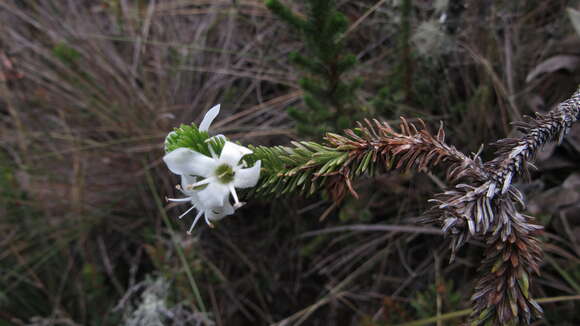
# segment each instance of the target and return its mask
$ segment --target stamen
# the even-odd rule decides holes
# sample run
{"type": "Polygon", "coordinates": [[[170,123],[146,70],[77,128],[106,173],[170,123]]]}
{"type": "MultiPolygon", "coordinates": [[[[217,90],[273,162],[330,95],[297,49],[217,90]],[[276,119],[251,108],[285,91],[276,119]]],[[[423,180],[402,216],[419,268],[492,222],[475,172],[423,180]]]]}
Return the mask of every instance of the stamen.
{"type": "Polygon", "coordinates": [[[175,202],[184,202],[191,201],[191,197],[183,198],[169,198],[165,197],[166,201],[175,202]]]}
{"type": "Polygon", "coordinates": [[[207,224],[210,228],[214,228],[215,227],[214,224],[211,223],[208,218],[206,214],[205,216],[205,220],[207,224]]]}
{"type": "Polygon", "coordinates": [[[237,193],[234,186],[232,185],[234,184],[230,184],[229,187],[228,187],[234,199],[235,204],[237,204],[239,203],[239,199],[238,198],[237,193]]]}
{"type": "Polygon", "coordinates": [[[194,206],[192,206],[192,207],[188,209],[188,210],[178,217],[180,219],[187,214],[196,207],[194,206]]]}
{"type": "Polygon", "coordinates": [[[216,178],[212,177],[210,177],[195,183],[191,185],[192,187],[192,188],[207,184],[211,183],[216,178]]]}
{"type": "Polygon", "coordinates": [[[183,194],[187,196],[188,195],[185,191],[181,186],[182,185],[176,185],[175,188],[181,192],[183,194]]]}
{"type": "Polygon", "coordinates": [[[239,209],[240,208],[246,204],[246,202],[240,202],[235,204],[232,206],[236,209],[239,209]]]}
{"type": "Polygon", "coordinates": [[[240,202],[238,198],[237,193],[233,184],[230,184],[228,188],[229,188],[230,192],[232,195],[234,199],[234,205],[233,205],[235,209],[242,207],[245,203],[240,202]]]}
{"type": "Polygon", "coordinates": [[[187,234],[191,235],[192,232],[199,219],[203,213],[203,212],[204,211],[200,210],[194,220],[194,221],[191,226],[187,233],[187,234]]]}
{"type": "Polygon", "coordinates": [[[183,188],[182,189],[181,185],[178,184],[177,186],[176,184],[175,188],[181,192],[183,194],[187,196],[187,194],[183,188]]]}

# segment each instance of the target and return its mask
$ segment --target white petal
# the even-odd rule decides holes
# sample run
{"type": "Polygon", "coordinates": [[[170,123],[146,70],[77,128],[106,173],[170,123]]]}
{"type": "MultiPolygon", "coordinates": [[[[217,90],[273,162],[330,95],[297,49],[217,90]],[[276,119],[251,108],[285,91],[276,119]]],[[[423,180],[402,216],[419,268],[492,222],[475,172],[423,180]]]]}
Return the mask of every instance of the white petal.
{"type": "Polygon", "coordinates": [[[226,216],[230,215],[234,213],[234,209],[230,202],[226,201],[224,204],[224,206],[219,208],[209,209],[205,211],[206,218],[211,221],[215,221],[223,219],[226,216]]]}
{"type": "Polygon", "coordinates": [[[238,165],[241,158],[245,155],[253,153],[251,150],[243,146],[236,144],[232,142],[226,141],[221,153],[219,159],[221,163],[226,163],[233,167],[234,166],[238,165]]]}
{"type": "Polygon", "coordinates": [[[211,124],[215,118],[219,113],[220,109],[220,104],[218,104],[211,108],[205,115],[202,121],[199,126],[199,130],[201,131],[205,131],[207,132],[211,124]]]}
{"type": "Polygon", "coordinates": [[[240,188],[245,188],[254,187],[257,183],[259,179],[261,166],[261,161],[257,161],[253,167],[247,168],[240,168],[236,170],[233,183],[235,187],[240,188]]]}
{"type": "Polygon", "coordinates": [[[208,185],[205,189],[201,190],[197,193],[200,205],[205,209],[210,208],[219,208],[225,205],[225,202],[230,193],[228,187],[217,182],[213,182],[208,184],[208,185]]]}
{"type": "Polygon", "coordinates": [[[196,175],[208,178],[215,169],[217,161],[202,154],[186,148],[179,148],[163,156],[163,159],[168,167],[173,173],[183,175],[196,175]]]}

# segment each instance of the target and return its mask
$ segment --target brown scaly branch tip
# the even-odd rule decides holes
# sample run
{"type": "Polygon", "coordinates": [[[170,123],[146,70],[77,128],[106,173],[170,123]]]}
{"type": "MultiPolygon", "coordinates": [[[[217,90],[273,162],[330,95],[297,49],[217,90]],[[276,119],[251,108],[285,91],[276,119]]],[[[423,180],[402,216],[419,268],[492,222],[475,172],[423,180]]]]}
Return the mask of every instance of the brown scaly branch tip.
{"type": "Polygon", "coordinates": [[[542,227],[534,222],[534,218],[520,213],[525,207],[523,196],[519,190],[512,185],[512,180],[526,170],[526,166],[542,146],[551,141],[561,141],[573,123],[577,121],[580,110],[580,89],[572,97],[547,114],[539,114],[528,122],[515,124],[522,133],[521,137],[504,139],[495,143],[497,147],[496,158],[484,164],[487,177],[456,185],[453,189],[437,196],[433,201],[437,204],[430,212],[430,221],[440,223],[445,231],[452,234],[452,258],[455,253],[469,237],[480,237],[486,241],[487,247],[484,259],[479,269],[481,276],[477,282],[472,300],[473,304],[472,325],[528,325],[533,317],[541,317],[542,309],[532,298],[529,292],[532,275],[538,275],[542,257],[542,253],[537,235],[542,231],[542,227]]]}
{"type": "Polygon", "coordinates": [[[398,133],[386,123],[373,120],[359,125],[356,131],[346,130],[346,136],[329,134],[326,139],[334,148],[347,151],[349,157],[332,183],[335,192],[343,196],[346,190],[336,185],[347,184],[350,191],[354,193],[351,180],[357,173],[357,168],[370,162],[386,169],[416,169],[420,171],[428,171],[440,166],[446,167],[446,178],[452,188],[430,200],[435,204],[426,215],[424,222],[441,224],[442,230],[451,236],[452,260],[460,247],[471,237],[483,239],[487,245],[473,296],[473,312],[470,318],[471,325],[528,325],[532,319],[541,317],[542,309],[529,293],[534,274],[538,276],[542,253],[537,235],[542,232],[542,227],[534,222],[534,218],[519,212],[525,209],[524,196],[511,182],[526,171],[526,166],[542,146],[551,141],[561,141],[573,123],[577,121],[580,110],[580,88],[572,97],[547,114],[538,114],[526,122],[514,123],[522,133],[521,137],[503,139],[496,142],[496,158],[484,164],[476,153],[472,158],[445,143],[445,133],[441,126],[435,135],[429,132],[421,120],[421,130],[403,118],[398,133]]]}

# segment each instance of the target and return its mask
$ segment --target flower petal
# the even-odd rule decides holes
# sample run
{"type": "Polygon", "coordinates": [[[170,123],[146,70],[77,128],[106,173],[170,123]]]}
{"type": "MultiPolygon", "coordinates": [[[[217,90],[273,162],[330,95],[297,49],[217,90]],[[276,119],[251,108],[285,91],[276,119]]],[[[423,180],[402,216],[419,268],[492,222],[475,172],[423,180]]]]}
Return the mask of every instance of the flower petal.
{"type": "Polygon", "coordinates": [[[230,192],[227,186],[219,183],[220,182],[210,182],[205,189],[201,190],[197,193],[200,205],[205,209],[214,208],[219,208],[224,206],[230,192]]]}
{"type": "Polygon", "coordinates": [[[236,188],[245,188],[254,187],[257,183],[259,179],[261,166],[261,161],[257,161],[253,167],[247,168],[240,168],[236,170],[233,183],[236,188]]]}
{"type": "Polygon", "coordinates": [[[208,220],[213,221],[221,220],[222,219],[226,216],[231,215],[234,213],[234,209],[230,202],[226,200],[223,207],[211,209],[207,209],[205,212],[205,216],[206,216],[208,220]]]}
{"type": "Polygon", "coordinates": [[[199,131],[205,131],[207,132],[211,124],[215,118],[219,113],[220,109],[220,104],[218,104],[211,108],[205,115],[202,121],[199,126],[199,131]]]}
{"type": "Polygon", "coordinates": [[[173,173],[183,175],[196,175],[208,178],[215,169],[217,161],[204,155],[187,148],[178,148],[164,156],[163,159],[167,166],[173,173]]]}
{"type": "Polygon", "coordinates": [[[220,163],[226,163],[233,167],[237,165],[242,157],[245,155],[253,153],[251,150],[243,146],[236,144],[232,142],[226,141],[220,155],[219,159],[220,163]]]}

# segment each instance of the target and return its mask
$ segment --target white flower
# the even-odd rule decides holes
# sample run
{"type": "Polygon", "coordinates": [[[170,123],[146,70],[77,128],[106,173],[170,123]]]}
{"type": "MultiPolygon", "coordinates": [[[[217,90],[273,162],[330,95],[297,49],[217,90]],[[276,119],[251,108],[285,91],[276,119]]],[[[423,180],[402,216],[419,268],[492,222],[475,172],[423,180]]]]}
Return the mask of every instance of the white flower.
{"type": "Polygon", "coordinates": [[[167,198],[168,201],[177,202],[191,202],[192,207],[178,217],[180,219],[195,208],[197,209],[198,213],[187,233],[190,234],[201,217],[203,215],[207,224],[211,227],[213,227],[212,221],[220,220],[226,216],[234,213],[234,209],[229,201],[226,201],[222,207],[208,207],[204,205],[204,203],[199,200],[198,191],[194,189],[193,184],[197,182],[197,178],[186,175],[181,175],[181,186],[176,187],[187,197],[181,198],[167,198]]]}
{"type": "Polygon", "coordinates": [[[235,188],[247,188],[255,186],[258,182],[261,165],[261,161],[257,161],[252,168],[246,168],[241,158],[245,155],[252,153],[248,148],[226,141],[219,157],[213,153],[211,158],[187,148],[179,148],[165,155],[164,160],[170,170],[174,173],[187,176],[199,176],[205,179],[194,183],[190,187],[197,191],[197,196],[199,200],[205,207],[214,208],[223,207],[228,200],[229,194],[233,196],[235,209],[243,205],[239,200],[235,188]]]}
{"type": "MultiPolygon", "coordinates": [[[[245,155],[252,153],[250,149],[225,140],[224,146],[219,157],[214,153],[212,147],[208,146],[212,156],[211,158],[195,151],[185,148],[179,148],[165,155],[163,159],[172,172],[181,176],[181,187],[177,187],[187,197],[181,198],[168,198],[167,200],[175,202],[190,202],[193,206],[179,217],[180,219],[196,207],[198,213],[188,232],[192,231],[199,219],[204,215],[207,224],[213,228],[211,221],[216,221],[234,213],[234,208],[238,208],[243,205],[238,198],[235,188],[247,188],[255,186],[258,182],[261,165],[261,161],[257,161],[252,168],[247,168],[241,158],[245,155]],[[230,192],[234,199],[235,203],[233,207],[229,200],[230,192]],[[196,180],[198,176],[204,179],[200,181],[196,180]]],[[[199,131],[208,131],[209,126],[219,113],[220,105],[216,105],[207,112],[199,127],[199,131]]],[[[222,135],[216,135],[219,137],[226,138],[222,135]]]]}

